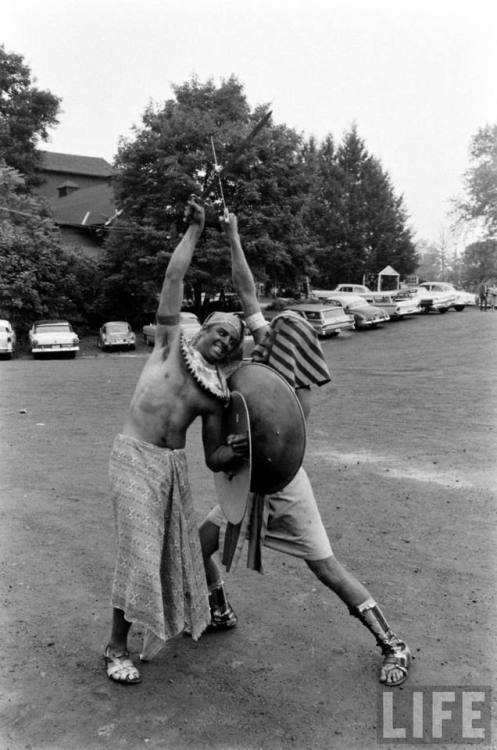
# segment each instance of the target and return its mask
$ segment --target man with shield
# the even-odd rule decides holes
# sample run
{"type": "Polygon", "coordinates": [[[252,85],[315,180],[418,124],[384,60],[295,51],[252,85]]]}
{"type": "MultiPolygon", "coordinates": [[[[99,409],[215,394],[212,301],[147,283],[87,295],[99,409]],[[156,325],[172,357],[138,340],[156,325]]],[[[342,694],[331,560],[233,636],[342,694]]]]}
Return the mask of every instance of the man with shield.
{"type": "Polygon", "coordinates": [[[185,448],[187,429],[199,415],[202,419],[202,435],[207,466],[214,471],[233,468],[247,452],[247,437],[239,434],[226,441],[222,428],[222,415],[229,398],[226,377],[241,351],[244,324],[236,315],[215,312],[205,323],[194,341],[188,341],[180,330],[180,312],[183,295],[183,281],[204,226],[205,211],[196,198],[191,197],[185,215],[189,226],[170,258],[164,277],[156,318],[157,322],[154,348],[141,373],[120,434],[114,440],[109,463],[109,475],[116,522],[117,552],[111,599],[113,610],[111,635],[105,651],[106,672],[109,679],[128,685],[140,682],[140,675],[130,658],[127,646],[128,631],[134,622],[146,629],[141,657],[144,661],[153,657],[168,639],[187,628],[196,640],[210,622],[207,589],[187,470],[185,448]]]}
{"type": "MultiPolygon", "coordinates": [[[[382,652],[383,660],[379,680],[388,686],[398,686],[406,680],[411,659],[409,647],[391,629],[378,605],[369,592],[337,559],[334,555],[316,503],[310,482],[304,469],[300,467],[287,486],[267,497],[252,493],[243,521],[238,526],[228,523],[224,543],[223,563],[229,568],[240,552],[244,537],[248,538],[248,566],[262,572],[261,545],[302,558],[321,582],[339,596],[348,608],[350,613],[361,621],[373,635],[382,652]]],[[[324,385],[331,378],[317,337],[312,327],[298,314],[286,310],[268,324],[260,311],[254,280],[243,251],[239,235],[236,215],[227,213],[221,221],[231,246],[233,284],[240,298],[246,321],[256,344],[252,357],[253,362],[261,362],[277,371],[294,390],[307,421],[311,406],[311,385],[324,385]]],[[[220,532],[226,525],[226,519],[219,504],[208,515],[200,527],[200,536],[210,595],[211,630],[227,629],[236,626],[237,618],[227,598],[219,568],[212,557],[220,547],[220,532]]]]}

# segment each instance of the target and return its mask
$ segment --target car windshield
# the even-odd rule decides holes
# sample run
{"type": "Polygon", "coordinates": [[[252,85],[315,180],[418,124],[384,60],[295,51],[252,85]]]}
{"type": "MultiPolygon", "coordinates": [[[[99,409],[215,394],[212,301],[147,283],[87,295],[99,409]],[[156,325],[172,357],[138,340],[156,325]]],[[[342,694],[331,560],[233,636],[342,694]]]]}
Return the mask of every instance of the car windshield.
{"type": "Polygon", "coordinates": [[[35,329],[37,333],[42,333],[49,332],[47,333],[68,332],[73,331],[69,323],[55,323],[53,324],[46,324],[36,325],[35,329]]]}
{"type": "Polygon", "coordinates": [[[113,323],[109,323],[105,326],[107,333],[126,333],[130,331],[130,327],[127,323],[111,322],[113,323]]]}

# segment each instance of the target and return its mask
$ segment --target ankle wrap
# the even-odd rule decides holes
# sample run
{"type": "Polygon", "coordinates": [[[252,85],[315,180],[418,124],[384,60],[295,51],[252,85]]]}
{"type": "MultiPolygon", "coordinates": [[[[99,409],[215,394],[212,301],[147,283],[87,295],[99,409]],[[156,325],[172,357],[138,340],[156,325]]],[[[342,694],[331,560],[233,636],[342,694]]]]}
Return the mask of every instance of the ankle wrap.
{"type": "Polygon", "coordinates": [[[361,621],[370,631],[374,636],[378,645],[379,645],[383,652],[390,651],[399,643],[399,639],[389,625],[381,610],[373,598],[370,598],[361,604],[350,609],[350,613],[361,621]]]}
{"type": "Polygon", "coordinates": [[[209,603],[212,610],[219,610],[223,611],[227,608],[228,604],[228,600],[227,599],[223,581],[219,581],[209,586],[209,603]]]}

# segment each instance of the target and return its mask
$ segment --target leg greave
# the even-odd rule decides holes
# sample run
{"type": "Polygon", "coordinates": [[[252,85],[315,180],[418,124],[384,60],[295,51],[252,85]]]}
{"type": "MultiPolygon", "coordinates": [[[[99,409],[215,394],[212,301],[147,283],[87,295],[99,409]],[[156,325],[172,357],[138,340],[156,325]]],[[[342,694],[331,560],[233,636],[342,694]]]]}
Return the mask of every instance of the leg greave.
{"type": "Polygon", "coordinates": [[[211,623],[207,630],[225,630],[236,626],[237,622],[237,617],[229,602],[225,591],[223,582],[219,581],[209,587],[209,602],[211,614],[211,623]]]}
{"type": "Polygon", "coordinates": [[[364,602],[356,607],[350,608],[350,613],[361,621],[370,631],[374,636],[378,645],[384,654],[389,653],[400,643],[400,639],[396,635],[389,625],[381,610],[373,598],[369,598],[364,602]]]}

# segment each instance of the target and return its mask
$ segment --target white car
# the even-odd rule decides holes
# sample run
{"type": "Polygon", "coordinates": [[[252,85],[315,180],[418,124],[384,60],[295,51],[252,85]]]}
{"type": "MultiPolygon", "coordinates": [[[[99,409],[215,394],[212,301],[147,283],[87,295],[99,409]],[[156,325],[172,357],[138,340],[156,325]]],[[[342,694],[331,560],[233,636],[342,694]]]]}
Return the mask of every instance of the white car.
{"type": "Polygon", "coordinates": [[[476,305],[476,295],[473,293],[467,292],[463,290],[459,290],[451,284],[447,282],[424,282],[419,286],[430,292],[440,291],[441,292],[447,292],[455,296],[455,300],[453,306],[456,311],[460,311],[464,310],[464,307],[470,305],[476,305]]]}
{"type": "Polygon", "coordinates": [[[41,354],[67,354],[73,358],[79,350],[79,338],[68,321],[62,320],[41,320],[33,323],[31,328],[28,334],[31,351],[34,357],[41,354]]]}
{"type": "Polygon", "coordinates": [[[334,292],[345,292],[362,295],[369,294],[372,292],[367,286],[358,284],[349,284],[340,284],[335,287],[334,292]]]}
{"type": "MultiPolygon", "coordinates": [[[[201,328],[201,325],[197,316],[193,313],[185,312],[180,312],[180,324],[183,332],[187,339],[191,339],[201,328]]],[[[151,346],[154,344],[155,338],[156,324],[151,323],[143,326],[142,331],[145,343],[151,346]]]]}
{"type": "Polygon", "coordinates": [[[123,348],[131,350],[135,350],[135,334],[128,323],[124,321],[109,321],[102,325],[99,332],[96,345],[104,351],[110,349],[119,349],[123,348]]]}
{"type": "Polygon", "coordinates": [[[395,291],[389,292],[371,292],[367,294],[360,294],[364,299],[371,304],[382,309],[389,314],[391,319],[398,319],[405,316],[419,313],[421,309],[418,299],[413,298],[406,296],[397,295],[395,291]]]}
{"type": "Polygon", "coordinates": [[[457,303],[457,296],[456,291],[452,285],[441,282],[423,282],[417,289],[417,293],[420,298],[420,303],[424,308],[425,313],[433,310],[437,310],[441,313],[446,313],[449,309],[453,308],[459,311],[463,310],[465,305],[457,303]]]}
{"type": "MultiPolygon", "coordinates": [[[[332,291],[326,293],[321,299],[332,302],[338,303],[344,310],[348,314],[353,316],[356,329],[371,328],[375,328],[379,325],[390,320],[390,316],[385,311],[378,307],[372,305],[359,295],[348,292],[338,292],[332,291]]],[[[315,296],[316,291],[312,292],[315,296]]]]}
{"type": "Polygon", "coordinates": [[[0,355],[5,355],[10,358],[12,358],[15,349],[16,341],[16,335],[9,321],[4,319],[0,319],[0,355]]]}

